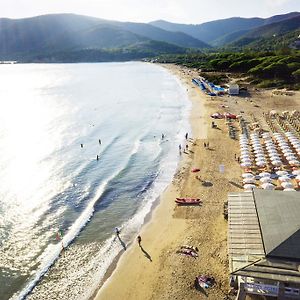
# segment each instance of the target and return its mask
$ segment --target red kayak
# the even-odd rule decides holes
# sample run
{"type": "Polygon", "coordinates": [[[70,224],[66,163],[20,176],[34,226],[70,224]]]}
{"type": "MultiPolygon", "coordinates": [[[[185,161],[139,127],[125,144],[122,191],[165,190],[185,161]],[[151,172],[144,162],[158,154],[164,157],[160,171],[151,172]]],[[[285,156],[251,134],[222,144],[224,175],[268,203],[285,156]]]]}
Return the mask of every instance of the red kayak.
{"type": "Polygon", "coordinates": [[[175,202],[178,204],[190,205],[201,204],[201,200],[198,198],[176,198],[175,202]]]}

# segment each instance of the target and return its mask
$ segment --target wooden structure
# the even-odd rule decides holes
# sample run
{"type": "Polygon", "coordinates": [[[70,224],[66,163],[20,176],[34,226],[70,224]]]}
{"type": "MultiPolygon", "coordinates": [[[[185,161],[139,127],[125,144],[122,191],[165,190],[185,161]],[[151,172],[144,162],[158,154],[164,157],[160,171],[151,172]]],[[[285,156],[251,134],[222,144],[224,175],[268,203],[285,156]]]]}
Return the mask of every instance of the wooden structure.
{"type": "Polygon", "coordinates": [[[228,222],[229,226],[228,235],[229,259],[232,282],[237,285],[239,289],[237,299],[245,299],[246,294],[255,294],[272,297],[279,299],[300,299],[300,196],[298,192],[285,192],[259,190],[255,191],[238,193],[231,193],[228,197],[228,222]]]}

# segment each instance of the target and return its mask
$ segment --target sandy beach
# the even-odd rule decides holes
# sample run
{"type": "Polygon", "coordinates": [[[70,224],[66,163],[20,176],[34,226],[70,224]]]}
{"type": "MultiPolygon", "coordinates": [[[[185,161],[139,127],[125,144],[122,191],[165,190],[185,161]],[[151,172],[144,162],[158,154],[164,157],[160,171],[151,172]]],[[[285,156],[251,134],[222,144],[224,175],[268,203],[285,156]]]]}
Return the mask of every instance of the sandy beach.
{"type": "Polygon", "coordinates": [[[173,65],[163,65],[172,73],[179,77],[188,90],[188,94],[192,103],[192,107],[190,119],[192,130],[188,141],[189,151],[182,154],[183,158],[171,184],[161,197],[159,205],[154,209],[151,219],[142,229],[140,233],[142,239],[141,248],[137,243],[133,243],[121,257],[116,268],[98,292],[95,299],[99,300],[108,299],[120,300],[127,299],[229,299],[229,276],[227,250],[227,223],[223,215],[223,206],[229,192],[241,191],[241,169],[234,157],[239,154],[238,141],[230,138],[228,132],[228,128],[223,119],[215,121],[219,128],[211,128],[211,113],[229,111],[233,113],[243,113],[261,123],[262,127],[266,126],[262,117],[262,110],[268,111],[274,108],[284,110],[300,109],[299,100],[299,92],[292,96],[279,95],[273,95],[271,91],[259,91],[253,88],[248,99],[237,97],[220,97],[212,99],[204,94],[192,84],[191,79],[198,75],[194,71],[173,65]],[[205,274],[215,277],[216,282],[213,287],[202,291],[197,291],[194,287],[195,276],[205,274]],[[204,201],[202,206],[176,206],[174,201],[176,197],[197,197],[204,201]],[[200,256],[196,258],[181,255],[176,252],[182,244],[198,247],[200,256]],[[200,168],[199,176],[200,180],[195,178],[195,173],[190,172],[194,168],[200,168]],[[224,172],[220,172],[220,165],[224,165],[224,172]],[[204,147],[204,143],[209,143],[209,147],[204,147]],[[219,105],[226,106],[226,110],[219,105]]]}

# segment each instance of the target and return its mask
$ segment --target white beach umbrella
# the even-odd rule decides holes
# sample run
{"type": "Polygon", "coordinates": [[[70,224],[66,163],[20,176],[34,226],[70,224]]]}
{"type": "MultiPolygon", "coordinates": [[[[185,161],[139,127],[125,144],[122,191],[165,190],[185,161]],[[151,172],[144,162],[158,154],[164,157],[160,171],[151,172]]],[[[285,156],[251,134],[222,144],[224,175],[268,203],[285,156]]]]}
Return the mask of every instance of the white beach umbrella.
{"type": "Polygon", "coordinates": [[[263,177],[269,177],[272,175],[268,172],[262,172],[258,174],[260,175],[258,176],[263,177]]]}
{"type": "Polygon", "coordinates": [[[246,184],[243,186],[245,190],[249,190],[256,189],[256,186],[253,184],[246,184]]]}
{"type": "Polygon", "coordinates": [[[279,160],[275,160],[271,161],[272,165],[277,166],[281,166],[282,164],[283,163],[279,160]]]}
{"type": "Polygon", "coordinates": [[[284,154],[293,153],[293,150],[289,148],[287,149],[283,149],[282,151],[284,154]]]}
{"type": "Polygon", "coordinates": [[[260,182],[263,183],[271,183],[272,181],[273,180],[269,177],[262,177],[261,179],[260,177],[260,182]]]}
{"type": "Polygon", "coordinates": [[[248,153],[242,153],[241,156],[242,159],[248,159],[246,158],[250,159],[250,154],[248,153]]]}
{"type": "Polygon", "coordinates": [[[277,179],[279,179],[279,181],[284,182],[290,182],[291,180],[288,176],[284,175],[286,176],[281,176],[277,179]]]}
{"type": "Polygon", "coordinates": [[[276,174],[280,176],[285,176],[289,174],[287,171],[279,170],[281,171],[277,171],[276,174]]]}
{"type": "Polygon", "coordinates": [[[251,163],[241,163],[241,165],[240,163],[241,167],[249,167],[253,164],[251,163]]]}
{"type": "Polygon", "coordinates": [[[263,149],[259,148],[261,149],[256,149],[255,148],[254,153],[259,154],[257,153],[263,154],[264,153],[263,149]]]}
{"type": "Polygon", "coordinates": [[[288,192],[291,191],[297,191],[295,189],[291,188],[287,188],[282,191],[288,192]]]}
{"type": "Polygon", "coordinates": [[[244,178],[255,178],[255,176],[251,173],[243,173],[242,176],[244,178]]]}
{"type": "Polygon", "coordinates": [[[248,146],[244,145],[246,146],[242,146],[241,145],[240,150],[248,150],[248,146]]]}
{"type": "Polygon", "coordinates": [[[275,186],[273,184],[269,183],[265,183],[261,185],[262,188],[266,190],[274,190],[275,188],[275,186]]]}
{"type": "Polygon", "coordinates": [[[247,179],[243,179],[243,184],[254,184],[255,183],[255,179],[251,178],[253,179],[249,178],[245,178],[247,179]]]}
{"type": "Polygon", "coordinates": [[[274,148],[270,149],[267,149],[268,153],[271,154],[278,154],[277,150],[274,148]]]}
{"type": "Polygon", "coordinates": [[[292,166],[299,166],[300,164],[300,162],[297,160],[289,160],[289,164],[292,166]]]}
{"type": "MultiPolygon", "coordinates": [[[[297,176],[300,175],[300,169],[295,169],[297,170],[293,170],[292,173],[293,175],[297,175],[297,176]]],[[[298,177],[296,177],[296,178],[297,178],[298,177]]],[[[299,179],[300,181],[300,178],[299,179]]]]}
{"type": "MultiPolygon", "coordinates": [[[[300,172],[296,177],[295,179],[298,181],[300,181],[300,172]]],[[[299,170],[298,169],[298,171],[299,171],[299,170]]]]}
{"type": "Polygon", "coordinates": [[[241,156],[245,155],[250,156],[250,152],[248,150],[244,150],[242,151],[241,152],[241,156]]]}
{"type": "Polygon", "coordinates": [[[293,184],[290,182],[282,182],[281,185],[283,188],[293,188],[293,184]]]}
{"type": "Polygon", "coordinates": [[[261,161],[257,161],[259,162],[256,162],[256,164],[258,167],[262,167],[266,166],[266,162],[261,161]]]}
{"type": "Polygon", "coordinates": [[[297,160],[296,156],[293,154],[287,154],[283,156],[287,157],[285,158],[290,161],[291,160],[297,160]]]}

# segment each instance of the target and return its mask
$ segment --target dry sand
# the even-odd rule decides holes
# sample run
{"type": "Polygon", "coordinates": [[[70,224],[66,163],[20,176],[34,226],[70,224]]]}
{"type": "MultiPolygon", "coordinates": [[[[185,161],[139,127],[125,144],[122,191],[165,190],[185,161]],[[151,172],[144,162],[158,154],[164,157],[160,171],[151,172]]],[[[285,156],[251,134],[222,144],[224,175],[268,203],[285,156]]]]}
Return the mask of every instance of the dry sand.
{"type": "Polygon", "coordinates": [[[239,113],[243,110],[246,117],[255,118],[265,126],[261,111],[275,108],[283,110],[290,109],[300,109],[299,93],[293,96],[271,96],[271,91],[262,91],[252,90],[247,98],[233,97],[211,98],[205,95],[191,83],[191,79],[197,75],[194,71],[173,65],[163,65],[179,77],[186,86],[192,105],[191,118],[192,138],[189,142],[189,154],[183,154],[183,159],[172,183],[161,197],[159,205],[155,208],[150,221],[145,225],[140,233],[142,240],[142,249],[135,243],[122,255],[115,270],[99,291],[95,299],[99,300],[110,299],[118,300],[179,299],[227,299],[229,290],[229,276],[227,250],[227,222],[223,216],[223,206],[229,192],[241,191],[241,169],[233,157],[239,150],[237,141],[229,138],[227,126],[223,120],[214,121],[218,124],[218,129],[212,129],[210,114],[217,111],[239,113]],[[200,274],[209,274],[215,278],[216,284],[211,288],[201,292],[197,291],[194,287],[194,278],[200,274]],[[203,201],[203,205],[198,207],[177,207],[174,202],[175,197],[200,197],[203,201]],[[194,258],[180,255],[175,252],[183,243],[199,247],[199,258],[194,258]],[[197,180],[191,168],[201,168],[200,174],[201,180],[197,180]],[[225,173],[219,172],[219,165],[225,165],[225,173]],[[204,142],[209,142],[209,149],[204,148],[204,142]],[[220,108],[220,104],[225,104],[228,108],[220,108]]]}

